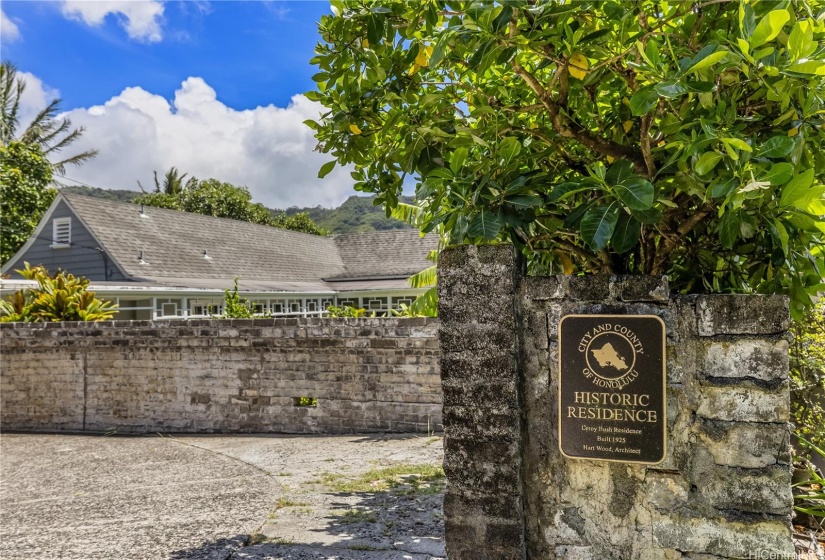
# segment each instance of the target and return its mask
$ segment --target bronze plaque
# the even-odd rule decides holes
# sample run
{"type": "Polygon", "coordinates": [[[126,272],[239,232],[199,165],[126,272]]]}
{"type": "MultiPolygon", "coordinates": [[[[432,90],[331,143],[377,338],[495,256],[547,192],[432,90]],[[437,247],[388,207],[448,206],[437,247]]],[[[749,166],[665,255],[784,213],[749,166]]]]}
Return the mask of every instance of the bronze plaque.
{"type": "Polygon", "coordinates": [[[559,444],[562,455],[572,458],[655,464],[663,461],[666,453],[665,324],[659,317],[650,315],[567,315],[559,323],[559,444]]]}

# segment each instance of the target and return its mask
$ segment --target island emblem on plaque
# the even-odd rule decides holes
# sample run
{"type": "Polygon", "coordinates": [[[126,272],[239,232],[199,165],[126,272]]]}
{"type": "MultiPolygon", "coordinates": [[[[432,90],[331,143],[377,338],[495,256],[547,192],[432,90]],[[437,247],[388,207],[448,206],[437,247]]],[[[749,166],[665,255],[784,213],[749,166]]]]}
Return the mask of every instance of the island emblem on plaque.
{"type": "Polygon", "coordinates": [[[656,464],[664,460],[666,452],[666,409],[665,324],[657,315],[566,315],[559,322],[559,379],[558,388],[559,410],[559,444],[562,454],[568,458],[656,464]]]}

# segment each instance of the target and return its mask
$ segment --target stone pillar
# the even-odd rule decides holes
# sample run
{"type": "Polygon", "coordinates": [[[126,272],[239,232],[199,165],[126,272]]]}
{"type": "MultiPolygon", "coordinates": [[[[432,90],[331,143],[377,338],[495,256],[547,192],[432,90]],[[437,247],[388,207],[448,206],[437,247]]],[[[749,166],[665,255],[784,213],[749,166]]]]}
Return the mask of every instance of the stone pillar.
{"type": "Polygon", "coordinates": [[[444,442],[445,452],[444,469],[449,481],[444,498],[447,555],[451,560],[522,560],[525,556],[525,547],[521,492],[521,433],[516,365],[517,341],[515,323],[516,266],[514,251],[493,246],[466,246],[443,251],[440,258],[438,280],[442,376],[444,442]]]}
{"type": "Polygon", "coordinates": [[[521,277],[511,247],[458,247],[443,253],[439,273],[445,429],[445,468],[449,481],[445,507],[448,552],[451,559],[512,558],[583,560],[793,558],[790,521],[792,502],[790,485],[788,360],[787,355],[788,302],[781,296],[671,296],[665,277],[521,277]],[[668,443],[666,460],[657,466],[564,458],[558,449],[558,321],[567,314],[658,315],[666,324],[668,443]]]}

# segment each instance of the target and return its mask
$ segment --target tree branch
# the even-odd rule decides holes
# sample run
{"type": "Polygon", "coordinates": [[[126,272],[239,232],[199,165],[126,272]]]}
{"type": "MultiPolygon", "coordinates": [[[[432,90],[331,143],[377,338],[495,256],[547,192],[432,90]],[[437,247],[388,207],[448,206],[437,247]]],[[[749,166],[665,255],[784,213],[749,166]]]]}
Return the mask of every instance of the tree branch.
{"type": "Polygon", "coordinates": [[[656,168],[651,149],[650,128],[652,123],[653,115],[649,113],[641,117],[641,127],[640,138],[643,157],[647,171],[647,177],[652,178],[656,175],[656,168]]]}
{"type": "Polygon", "coordinates": [[[632,148],[617,143],[607,139],[596,136],[568,117],[561,113],[559,105],[555,102],[550,94],[532,74],[525,69],[517,62],[513,62],[513,69],[527,84],[535,94],[549,115],[553,129],[558,135],[575,140],[584,146],[604,156],[610,156],[617,159],[627,159],[633,162],[638,173],[647,173],[644,157],[637,151],[632,148]],[[574,131],[568,126],[572,124],[578,129],[574,131]]]}
{"type": "Polygon", "coordinates": [[[715,210],[714,206],[710,203],[705,203],[701,208],[697,209],[693,215],[682,223],[675,231],[676,235],[665,236],[657,249],[651,270],[651,274],[656,275],[664,274],[665,270],[665,265],[669,256],[678,245],[683,242],[683,238],[708,216],[712,214],[715,210]]]}

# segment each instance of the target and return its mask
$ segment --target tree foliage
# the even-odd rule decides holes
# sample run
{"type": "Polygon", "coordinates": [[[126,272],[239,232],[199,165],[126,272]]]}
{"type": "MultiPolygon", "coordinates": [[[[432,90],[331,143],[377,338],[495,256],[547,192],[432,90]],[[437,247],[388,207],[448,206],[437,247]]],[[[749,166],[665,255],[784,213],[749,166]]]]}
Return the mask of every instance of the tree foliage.
{"type": "Polygon", "coordinates": [[[792,322],[793,341],[790,348],[790,365],[792,404],[796,433],[815,446],[825,449],[825,300],[821,300],[807,312],[803,320],[792,322]]]}
{"type": "Polygon", "coordinates": [[[18,76],[16,67],[10,62],[4,61],[0,66],[0,144],[6,146],[16,140],[28,145],[37,146],[50,161],[53,171],[60,175],[64,175],[66,165],[81,165],[97,155],[97,150],[87,150],[68,157],[59,154],[82,135],[84,131],[83,127],[73,129],[69,119],[57,117],[60,112],[60,99],[53,100],[35,116],[35,118],[20,132],[19,112],[21,99],[26,86],[24,78],[18,76]]]}
{"type": "Polygon", "coordinates": [[[58,191],[51,187],[52,171],[50,164],[36,145],[28,145],[15,140],[6,145],[0,145],[0,263],[5,263],[20,249],[35,229],[39,221],[54,199],[58,191]]]}
{"type": "Polygon", "coordinates": [[[51,276],[42,265],[31,267],[27,261],[23,270],[17,270],[24,278],[37,281],[38,287],[20,290],[0,301],[0,322],[45,322],[68,321],[101,321],[111,319],[118,306],[110,302],[97,299],[94,292],[87,290],[90,280],[59,271],[51,276]]]}
{"type": "MultiPolygon", "coordinates": [[[[376,194],[389,213],[397,204],[406,177],[416,179],[416,203],[424,209],[423,231],[443,228],[451,243],[511,241],[525,251],[535,272],[669,274],[673,289],[683,292],[788,292],[797,317],[810,302],[810,294],[822,286],[825,174],[823,93],[825,25],[819,0],[665,2],[660,0],[555,2],[332,0],[332,15],[322,17],[315,59],[317,90],[307,95],[329,109],[319,122],[306,121],[315,130],[321,148],[342,164],[353,164],[357,190],[376,194]]],[[[328,173],[336,163],[330,161],[319,173],[328,173]]]]}
{"type": "Polygon", "coordinates": [[[179,210],[211,216],[228,218],[318,235],[327,235],[326,231],[319,227],[305,214],[297,214],[290,216],[283,214],[273,216],[268,208],[259,203],[253,203],[248,188],[235,186],[215,179],[199,180],[193,177],[181,188],[171,188],[168,192],[158,184],[157,192],[146,193],[136,198],[134,203],[179,210]]]}

